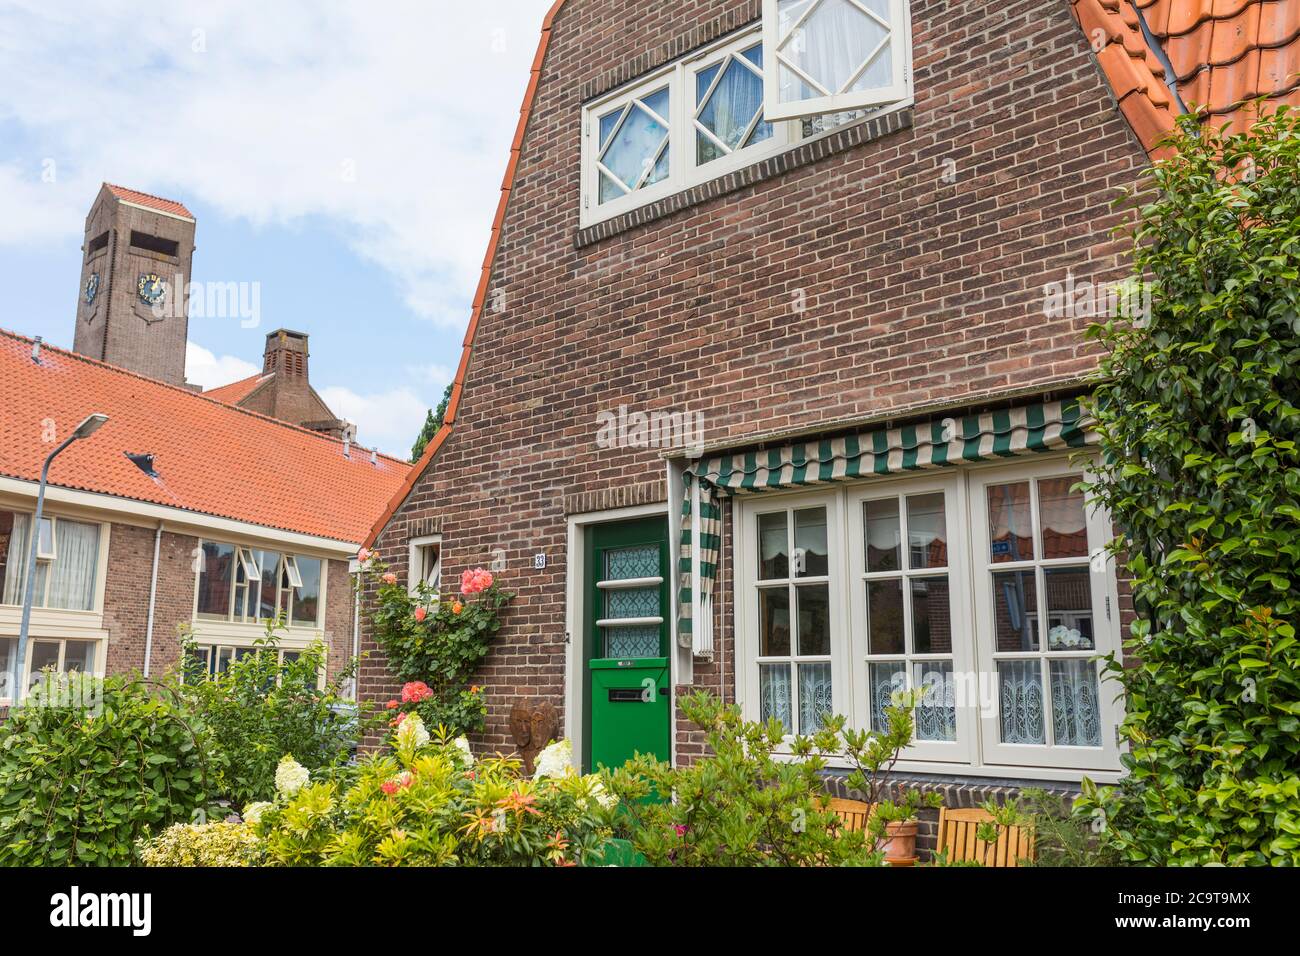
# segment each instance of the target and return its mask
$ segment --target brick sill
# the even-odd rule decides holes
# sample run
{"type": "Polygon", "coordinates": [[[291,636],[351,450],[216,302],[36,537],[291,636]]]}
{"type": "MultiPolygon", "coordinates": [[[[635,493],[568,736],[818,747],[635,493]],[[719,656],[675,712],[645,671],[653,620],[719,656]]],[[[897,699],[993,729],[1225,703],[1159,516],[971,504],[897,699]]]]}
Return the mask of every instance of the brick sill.
{"type": "Polygon", "coordinates": [[[911,106],[867,118],[802,142],[788,150],[744,168],[579,230],[575,233],[575,249],[583,249],[604,240],[752,185],[777,177],[912,126],[915,111],[911,106]]]}

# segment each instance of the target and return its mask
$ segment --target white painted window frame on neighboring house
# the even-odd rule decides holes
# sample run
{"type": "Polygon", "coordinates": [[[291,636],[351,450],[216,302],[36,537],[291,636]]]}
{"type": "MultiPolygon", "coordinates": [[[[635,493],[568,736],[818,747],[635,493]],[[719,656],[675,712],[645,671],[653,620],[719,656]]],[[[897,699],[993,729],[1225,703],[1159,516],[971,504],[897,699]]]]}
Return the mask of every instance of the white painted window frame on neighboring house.
{"type": "Polygon", "coordinates": [[[408,541],[408,593],[415,597],[422,582],[432,588],[434,605],[440,601],[440,595],[442,564],[442,534],[415,537],[408,541]],[[439,550],[433,566],[433,580],[428,580],[424,575],[425,567],[424,552],[433,546],[439,550]]]}

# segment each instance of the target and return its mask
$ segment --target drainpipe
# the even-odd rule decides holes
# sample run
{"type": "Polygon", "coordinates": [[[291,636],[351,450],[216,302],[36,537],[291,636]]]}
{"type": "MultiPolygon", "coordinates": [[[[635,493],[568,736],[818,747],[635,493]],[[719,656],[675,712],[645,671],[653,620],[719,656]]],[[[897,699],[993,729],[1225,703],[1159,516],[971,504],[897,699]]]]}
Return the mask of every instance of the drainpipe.
{"type": "Polygon", "coordinates": [[[354,702],[359,699],[360,655],[360,627],[361,605],[360,572],[360,565],[354,560],[349,562],[349,571],[353,578],[354,602],[353,641],[353,650],[352,657],[357,663],[357,672],[352,679],[352,698],[354,702]],[[356,571],[351,567],[356,563],[356,571]]]}
{"type": "Polygon", "coordinates": [[[143,677],[149,677],[155,615],[156,595],[160,555],[160,546],[163,529],[163,524],[161,520],[155,532],[146,632],[143,667],[143,677]]]}

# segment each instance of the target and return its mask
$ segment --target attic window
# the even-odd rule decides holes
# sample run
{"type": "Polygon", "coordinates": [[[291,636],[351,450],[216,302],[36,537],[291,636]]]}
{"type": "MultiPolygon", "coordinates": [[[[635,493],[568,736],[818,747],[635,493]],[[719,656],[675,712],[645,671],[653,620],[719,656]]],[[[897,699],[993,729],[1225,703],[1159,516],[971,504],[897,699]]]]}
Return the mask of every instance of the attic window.
{"type": "Polygon", "coordinates": [[[109,232],[105,231],[90,242],[87,247],[87,255],[93,255],[103,249],[108,245],[109,237],[109,232]]]}
{"type": "Polygon", "coordinates": [[[132,247],[177,258],[179,250],[179,242],[132,230],[130,243],[132,247]]]}

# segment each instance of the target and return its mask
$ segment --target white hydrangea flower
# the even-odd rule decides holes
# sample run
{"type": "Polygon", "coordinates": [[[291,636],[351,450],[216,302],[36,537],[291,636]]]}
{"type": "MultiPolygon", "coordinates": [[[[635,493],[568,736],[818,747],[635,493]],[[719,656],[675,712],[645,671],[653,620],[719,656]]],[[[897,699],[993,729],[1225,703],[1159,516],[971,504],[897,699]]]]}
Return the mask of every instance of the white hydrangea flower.
{"type": "Polygon", "coordinates": [[[308,770],[297,762],[291,755],[287,755],[282,758],[277,767],[275,776],[276,788],[280,794],[287,797],[293,795],[310,781],[310,774],[308,770]]]}
{"type": "Polygon", "coordinates": [[[475,762],[473,754],[468,740],[466,736],[462,735],[454,740],[454,744],[462,753],[467,766],[472,767],[475,762]]]}
{"type": "Polygon", "coordinates": [[[573,761],[572,746],[569,740],[565,739],[550,744],[541,751],[536,759],[534,776],[535,780],[551,777],[555,778],[562,777],[575,770],[573,761]]]}
{"type": "Polygon", "coordinates": [[[273,805],[265,801],[258,801],[250,804],[244,808],[241,815],[245,823],[252,824],[258,823],[263,813],[273,805]]]}
{"type": "Polygon", "coordinates": [[[592,774],[584,778],[589,796],[605,809],[609,809],[618,804],[619,800],[618,796],[609,792],[604,788],[602,780],[599,776],[592,774]]]}
{"type": "Polygon", "coordinates": [[[415,750],[429,742],[430,736],[420,716],[415,713],[411,713],[403,719],[397,730],[396,736],[399,749],[408,750],[415,750]]]}

